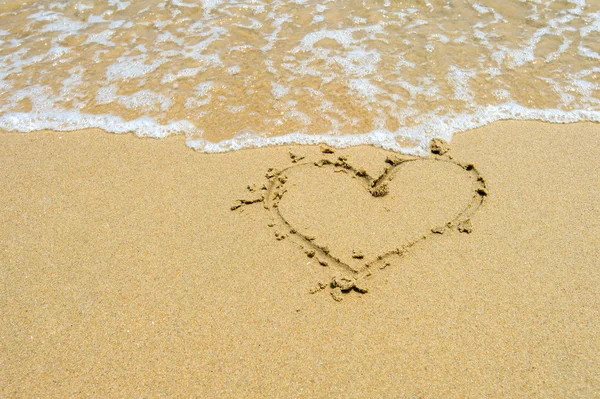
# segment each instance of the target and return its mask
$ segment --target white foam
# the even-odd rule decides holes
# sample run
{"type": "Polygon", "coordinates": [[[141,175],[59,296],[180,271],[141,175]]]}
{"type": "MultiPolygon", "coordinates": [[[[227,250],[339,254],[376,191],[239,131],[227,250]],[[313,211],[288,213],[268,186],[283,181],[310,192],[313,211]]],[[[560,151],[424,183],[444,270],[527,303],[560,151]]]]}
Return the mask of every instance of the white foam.
{"type": "Polygon", "coordinates": [[[108,21],[104,20],[101,16],[90,15],[88,18],[87,23],[90,24],[106,22],[108,21]]]}
{"type": "Polygon", "coordinates": [[[190,97],[186,100],[185,107],[188,108],[193,108],[202,106],[210,104],[211,98],[211,90],[214,84],[212,81],[205,81],[207,82],[202,82],[195,86],[194,91],[194,97],[190,97]]]}
{"type": "Polygon", "coordinates": [[[52,18],[53,22],[45,25],[41,32],[62,32],[73,33],[78,31],[86,26],[86,24],[63,17],[58,18],[52,18]]]}
{"type": "Polygon", "coordinates": [[[226,69],[226,72],[230,75],[236,75],[240,73],[241,69],[239,65],[234,65],[226,69]]]}
{"type": "Polygon", "coordinates": [[[86,40],[83,44],[96,43],[111,47],[113,47],[116,45],[110,40],[115,33],[112,29],[108,29],[98,33],[94,34],[90,34],[86,40]]]}
{"type": "MultiPolygon", "coordinates": [[[[175,134],[184,134],[189,137],[186,145],[207,152],[224,152],[241,149],[288,144],[326,144],[341,148],[357,145],[372,145],[387,149],[406,153],[422,155],[426,154],[429,140],[434,137],[440,137],[449,141],[454,134],[486,125],[495,121],[512,119],[521,120],[537,120],[556,123],[570,123],[582,121],[600,122],[600,111],[588,111],[584,110],[568,111],[552,109],[529,109],[511,101],[498,106],[480,107],[474,114],[460,114],[443,116],[435,115],[421,118],[422,122],[416,126],[402,128],[394,132],[383,129],[377,129],[367,133],[348,135],[308,135],[300,133],[293,133],[281,136],[269,137],[253,132],[245,132],[231,139],[215,142],[211,142],[200,137],[202,131],[188,121],[177,121],[166,124],[160,124],[150,117],[144,117],[131,121],[126,121],[113,115],[94,115],[70,111],[38,113],[8,113],[0,116],[0,129],[9,131],[30,132],[42,130],[68,131],[91,128],[99,128],[116,134],[133,133],[139,136],[161,138],[175,134]],[[416,144],[412,146],[402,145],[402,138],[409,138],[416,144]]],[[[297,114],[290,114],[289,117],[304,117],[297,114]]]]}
{"type": "Polygon", "coordinates": [[[372,102],[376,101],[375,96],[382,91],[368,79],[363,78],[361,79],[353,79],[349,80],[348,84],[351,90],[356,94],[364,99],[368,100],[372,102]]]}
{"type": "Polygon", "coordinates": [[[108,27],[110,29],[116,29],[122,26],[125,22],[124,20],[117,20],[110,22],[110,23],[108,27]]]}
{"type": "Polygon", "coordinates": [[[206,14],[210,12],[222,3],[222,0],[201,0],[201,1],[206,14]]]}
{"type": "Polygon", "coordinates": [[[106,77],[108,81],[136,78],[147,74],[157,69],[157,68],[168,60],[160,58],[158,59],[152,59],[148,64],[148,56],[144,54],[141,54],[136,56],[123,56],[118,58],[115,63],[109,66],[106,71],[106,77]]]}
{"type": "Polygon", "coordinates": [[[96,94],[96,100],[97,104],[103,105],[104,104],[108,104],[116,100],[117,96],[117,91],[118,89],[116,85],[113,84],[99,88],[96,94]]]}
{"type": "MultiPolygon", "coordinates": [[[[196,4],[191,3],[193,4],[186,3],[180,0],[171,0],[172,4],[179,7],[193,8],[196,7],[196,4]]],[[[211,3],[211,1],[208,1],[206,0],[202,3],[211,3]]],[[[217,5],[215,5],[211,8],[213,8],[217,5]]],[[[210,6],[209,4],[209,7],[212,7],[210,6]]]]}
{"type": "Polygon", "coordinates": [[[186,68],[181,70],[174,74],[173,73],[169,73],[165,74],[161,80],[161,84],[171,83],[172,82],[178,79],[188,77],[192,77],[199,73],[202,69],[203,68],[198,67],[196,68],[186,68]]]}
{"type": "Polygon", "coordinates": [[[347,47],[356,41],[353,38],[353,31],[350,29],[346,29],[344,30],[321,30],[309,33],[302,38],[299,46],[292,50],[292,54],[299,51],[309,51],[313,50],[315,43],[323,39],[328,38],[334,40],[342,46],[347,47]]]}
{"type": "Polygon", "coordinates": [[[74,7],[80,12],[82,12],[89,9],[93,9],[93,7],[92,5],[88,5],[80,3],[79,3],[74,7]]]}
{"type": "Polygon", "coordinates": [[[184,44],[184,40],[183,38],[179,38],[173,35],[172,33],[168,32],[162,32],[162,33],[158,35],[156,39],[156,43],[171,42],[175,43],[181,46],[182,45],[184,44]]]}
{"type": "Polygon", "coordinates": [[[201,96],[203,96],[207,95],[212,88],[214,84],[212,81],[205,81],[207,82],[202,82],[197,85],[196,85],[195,89],[197,94],[201,96]]]}
{"type": "Polygon", "coordinates": [[[98,115],[81,113],[74,111],[62,111],[60,112],[28,113],[12,112],[0,116],[0,129],[21,132],[30,132],[43,130],[68,131],[83,129],[98,128],[108,132],[120,134],[127,133],[133,133],[141,137],[163,138],[175,134],[193,133],[197,130],[194,125],[186,121],[177,121],[166,124],[161,124],[155,121],[153,117],[146,116],[130,121],[126,121],[119,117],[105,114],[98,115]]]}
{"type": "Polygon", "coordinates": [[[135,110],[140,110],[146,113],[159,110],[164,112],[168,110],[172,104],[172,100],[162,94],[154,92],[148,89],[144,89],[129,95],[118,95],[117,98],[118,103],[124,106],[125,108],[135,110]]]}
{"type": "Polygon", "coordinates": [[[323,15],[319,14],[313,16],[312,24],[317,24],[322,22],[326,19],[325,18],[323,15]]]}
{"type": "MultiPolygon", "coordinates": [[[[361,134],[336,136],[332,135],[307,135],[296,133],[275,137],[260,137],[260,135],[243,135],[216,143],[204,141],[201,150],[205,152],[225,152],[239,149],[289,144],[319,144],[323,143],[336,147],[343,148],[356,145],[374,145],[385,149],[418,155],[425,155],[428,151],[428,144],[431,138],[440,137],[450,141],[453,134],[483,126],[496,121],[513,119],[520,120],[537,120],[556,123],[572,123],[581,121],[600,122],[600,111],[568,111],[545,109],[530,109],[510,102],[497,106],[482,107],[475,114],[461,114],[443,117],[433,116],[416,127],[402,128],[395,132],[380,129],[361,134]],[[398,138],[409,138],[417,144],[410,147],[399,144],[404,141],[398,138]]],[[[198,148],[188,143],[192,148],[198,148]]]]}
{"type": "Polygon", "coordinates": [[[293,119],[297,120],[306,125],[311,124],[312,120],[308,115],[300,111],[294,110],[292,110],[285,113],[285,117],[289,119],[293,119]]]}
{"type": "Polygon", "coordinates": [[[50,87],[41,85],[32,85],[15,92],[9,97],[9,102],[15,104],[25,99],[29,100],[33,109],[39,110],[42,112],[53,110],[55,101],[54,100],[53,93],[50,87]]]}
{"type": "Polygon", "coordinates": [[[335,62],[342,67],[347,76],[366,76],[375,73],[378,65],[381,59],[380,55],[376,50],[366,51],[361,49],[357,49],[348,52],[346,56],[336,56],[332,57],[335,62]]]}
{"type": "Polygon", "coordinates": [[[475,76],[475,70],[468,71],[462,70],[454,66],[450,66],[447,75],[447,79],[449,83],[450,83],[454,90],[454,99],[461,100],[469,102],[473,102],[473,96],[469,86],[469,80],[475,76]]]}
{"type": "Polygon", "coordinates": [[[271,91],[274,97],[278,99],[286,95],[289,91],[289,87],[287,87],[278,83],[272,81],[271,86],[272,84],[272,89],[271,91]]]}
{"type": "Polygon", "coordinates": [[[118,11],[124,10],[125,9],[129,6],[131,2],[129,1],[112,0],[108,0],[109,5],[114,6],[116,6],[118,11]]]}

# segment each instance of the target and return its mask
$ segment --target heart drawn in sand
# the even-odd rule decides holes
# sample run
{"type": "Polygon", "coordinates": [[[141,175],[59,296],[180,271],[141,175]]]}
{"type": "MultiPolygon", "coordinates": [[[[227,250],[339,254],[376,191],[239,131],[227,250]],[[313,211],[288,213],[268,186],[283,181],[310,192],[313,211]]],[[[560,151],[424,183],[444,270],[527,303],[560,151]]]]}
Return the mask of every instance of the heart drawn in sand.
{"type": "MultiPolygon", "coordinates": [[[[410,248],[421,241],[454,228],[464,232],[470,232],[470,218],[479,207],[487,194],[485,181],[473,165],[459,163],[448,157],[391,156],[387,158],[384,172],[378,177],[369,176],[365,171],[349,164],[344,156],[315,162],[297,163],[280,171],[271,170],[267,175],[269,182],[264,186],[266,193],[259,199],[271,213],[277,239],[290,238],[321,265],[330,268],[332,294],[335,299],[341,299],[341,293],[353,290],[365,292],[364,280],[388,264],[388,258],[405,254],[410,248]]],[[[259,202],[255,200],[240,202],[244,204],[259,202]]],[[[326,288],[327,284],[322,283],[318,288],[326,288]]]]}

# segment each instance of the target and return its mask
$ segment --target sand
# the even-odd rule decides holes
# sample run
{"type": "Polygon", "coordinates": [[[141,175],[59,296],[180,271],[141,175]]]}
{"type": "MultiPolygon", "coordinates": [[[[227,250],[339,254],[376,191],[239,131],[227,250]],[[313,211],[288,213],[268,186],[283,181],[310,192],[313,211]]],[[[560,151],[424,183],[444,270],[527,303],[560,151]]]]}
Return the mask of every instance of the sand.
{"type": "Polygon", "coordinates": [[[366,146],[324,153],[320,147],[289,146],[206,155],[186,148],[182,137],[155,140],[90,131],[62,133],[0,133],[0,285],[0,397],[433,397],[599,397],[600,380],[600,130],[596,124],[558,125],[505,121],[455,136],[448,154],[402,165],[378,196],[369,193],[394,154],[366,146]],[[314,165],[324,158],[339,163],[341,158],[347,165],[314,165]],[[463,214],[473,198],[481,203],[463,214]],[[473,164],[478,176],[471,175],[466,164],[473,164]]]}

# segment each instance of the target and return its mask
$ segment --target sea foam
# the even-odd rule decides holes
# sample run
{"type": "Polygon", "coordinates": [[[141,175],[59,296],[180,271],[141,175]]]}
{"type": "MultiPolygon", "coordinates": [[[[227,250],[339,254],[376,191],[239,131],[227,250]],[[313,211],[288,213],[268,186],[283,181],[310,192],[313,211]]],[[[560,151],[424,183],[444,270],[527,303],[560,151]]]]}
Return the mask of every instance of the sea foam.
{"type": "Polygon", "coordinates": [[[525,2],[451,4],[417,3],[408,6],[391,1],[349,0],[342,3],[324,0],[223,1],[219,0],[149,1],[142,6],[128,1],[113,0],[95,5],[42,2],[25,4],[10,12],[0,11],[0,18],[7,23],[0,31],[0,129],[25,132],[49,129],[61,131],[91,128],[158,138],[174,134],[185,135],[189,146],[208,153],[271,145],[326,143],[340,148],[364,143],[413,154],[423,154],[431,137],[450,139],[456,133],[505,119],[540,120],[556,123],[599,120],[600,104],[600,46],[600,11],[596,5],[582,0],[552,4],[525,2]]]}

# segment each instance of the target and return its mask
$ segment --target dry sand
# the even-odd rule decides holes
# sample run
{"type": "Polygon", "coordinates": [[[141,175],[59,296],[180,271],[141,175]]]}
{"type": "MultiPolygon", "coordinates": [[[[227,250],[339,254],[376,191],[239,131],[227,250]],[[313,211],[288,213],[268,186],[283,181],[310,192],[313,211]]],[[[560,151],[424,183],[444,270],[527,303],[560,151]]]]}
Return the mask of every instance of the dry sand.
{"type": "Polygon", "coordinates": [[[90,131],[66,133],[0,133],[0,310],[0,397],[188,397],[598,397],[600,388],[600,130],[597,124],[552,125],[532,122],[501,122],[454,137],[448,157],[401,164],[379,198],[369,194],[370,182],[390,167],[389,152],[363,146],[324,154],[319,147],[282,147],[203,155],[185,147],[182,138],[155,140],[90,131]],[[329,285],[336,275],[339,286],[350,281],[344,294],[329,285]],[[456,163],[472,163],[479,174],[473,175],[456,163]],[[324,158],[339,165],[313,165],[324,158]]]}

